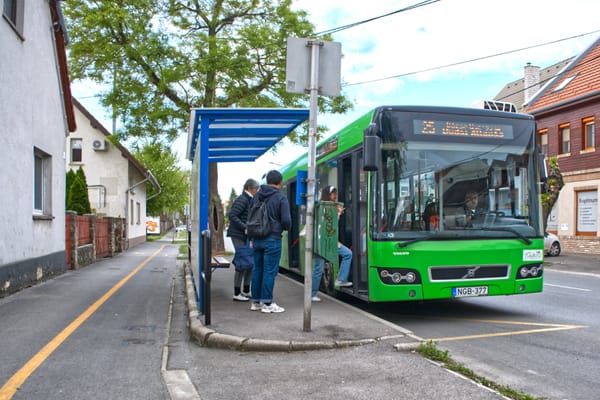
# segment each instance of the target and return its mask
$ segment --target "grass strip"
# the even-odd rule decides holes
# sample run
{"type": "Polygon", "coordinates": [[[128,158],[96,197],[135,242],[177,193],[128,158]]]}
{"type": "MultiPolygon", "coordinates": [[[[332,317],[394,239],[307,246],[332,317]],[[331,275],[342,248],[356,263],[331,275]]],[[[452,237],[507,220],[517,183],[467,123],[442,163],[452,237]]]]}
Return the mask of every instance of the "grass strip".
{"type": "Polygon", "coordinates": [[[428,341],[420,344],[417,350],[418,353],[427,358],[442,364],[443,367],[450,370],[458,373],[484,386],[496,391],[504,396],[514,400],[543,400],[543,398],[529,395],[504,385],[499,384],[477,374],[463,364],[457,362],[451,358],[447,350],[443,351],[438,348],[436,343],[432,341],[428,341]]]}

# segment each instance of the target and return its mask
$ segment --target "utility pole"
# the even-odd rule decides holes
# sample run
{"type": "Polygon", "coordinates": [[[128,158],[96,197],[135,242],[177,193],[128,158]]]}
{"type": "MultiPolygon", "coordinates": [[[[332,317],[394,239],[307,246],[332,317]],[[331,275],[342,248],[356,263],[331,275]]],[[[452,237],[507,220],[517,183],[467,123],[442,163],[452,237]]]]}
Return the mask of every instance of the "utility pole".
{"type": "Polygon", "coordinates": [[[308,333],[311,329],[312,281],[314,236],[314,222],[316,159],[317,118],[318,108],[318,95],[333,96],[339,96],[341,91],[340,69],[341,65],[341,47],[340,43],[322,41],[315,39],[308,39],[288,38],[286,69],[286,91],[294,93],[310,93],[308,152],[308,167],[306,201],[304,291],[304,309],[303,330],[308,333]]]}

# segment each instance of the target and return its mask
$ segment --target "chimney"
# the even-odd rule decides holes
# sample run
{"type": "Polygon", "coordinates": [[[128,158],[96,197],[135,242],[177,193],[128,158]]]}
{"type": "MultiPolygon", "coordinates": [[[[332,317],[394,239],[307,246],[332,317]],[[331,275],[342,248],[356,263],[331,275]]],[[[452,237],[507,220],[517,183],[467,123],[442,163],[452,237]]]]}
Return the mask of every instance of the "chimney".
{"type": "Polygon", "coordinates": [[[531,63],[527,63],[524,69],[524,103],[527,103],[534,95],[539,89],[540,77],[540,68],[536,66],[532,66],[531,63]]]}

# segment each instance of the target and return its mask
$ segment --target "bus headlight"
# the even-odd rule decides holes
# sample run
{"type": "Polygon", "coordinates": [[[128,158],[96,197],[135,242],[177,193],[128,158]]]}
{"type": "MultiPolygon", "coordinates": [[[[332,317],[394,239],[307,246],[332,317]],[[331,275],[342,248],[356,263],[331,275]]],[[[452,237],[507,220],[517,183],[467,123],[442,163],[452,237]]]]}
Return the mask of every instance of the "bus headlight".
{"type": "Polygon", "coordinates": [[[532,264],[521,266],[518,271],[517,275],[517,279],[535,278],[543,275],[543,264],[539,263],[541,264],[532,264]]]}
{"type": "Polygon", "coordinates": [[[378,268],[378,273],[383,283],[388,284],[420,284],[421,282],[419,273],[415,270],[404,268],[378,268]]]}

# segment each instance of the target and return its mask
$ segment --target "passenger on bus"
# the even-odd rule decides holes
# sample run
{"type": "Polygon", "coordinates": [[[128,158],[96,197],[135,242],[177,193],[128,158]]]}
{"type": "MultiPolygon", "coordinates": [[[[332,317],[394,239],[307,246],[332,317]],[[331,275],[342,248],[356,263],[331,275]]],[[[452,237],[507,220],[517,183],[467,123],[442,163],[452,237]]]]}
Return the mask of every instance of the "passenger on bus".
{"type": "MultiPolygon", "coordinates": [[[[352,282],[348,281],[350,272],[352,257],[352,251],[347,247],[338,241],[338,254],[341,258],[340,269],[339,267],[338,276],[335,282],[335,286],[342,287],[347,287],[352,286],[352,282]]],[[[321,201],[325,201],[338,202],[338,195],[337,190],[333,185],[328,185],[322,189],[321,196],[321,201]]],[[[338,204],[338,218],[341,216],[345,209],[342,204],[338,204]]],[[[322,266],[320,269],[320,273],[322,276],[322,266]]],[[[312,274],[314,274],[317,269],[316,267],[312,274]]],[[[313,275],[313,283],[315,280],[313,275]]]]}

